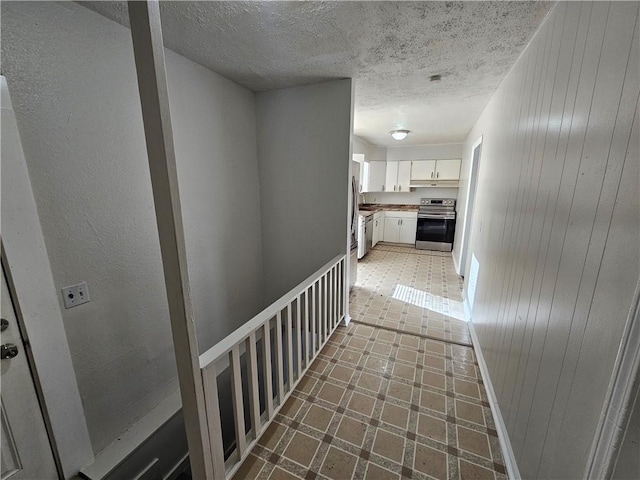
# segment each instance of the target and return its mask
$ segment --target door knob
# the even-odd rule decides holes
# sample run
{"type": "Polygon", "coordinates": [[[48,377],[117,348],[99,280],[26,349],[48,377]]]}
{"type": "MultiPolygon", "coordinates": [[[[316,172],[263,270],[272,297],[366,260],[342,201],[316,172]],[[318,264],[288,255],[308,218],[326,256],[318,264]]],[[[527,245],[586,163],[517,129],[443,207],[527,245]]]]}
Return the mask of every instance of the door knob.
{"type": "Polygon", "coordinates": [[[9,325],[9,323],[6,319],[2,318],[0,320],[0,331],[3,331],[7,329],[9,325]]]}
{"type": "Polygon", "coordinates": [[[0,347],[0,359],[4,360],[5,359],[10,359],[15,357],[19,354],[18,348],[16,345],[9,343],[5,343],[7,344],[2,344],[0,347]]]}

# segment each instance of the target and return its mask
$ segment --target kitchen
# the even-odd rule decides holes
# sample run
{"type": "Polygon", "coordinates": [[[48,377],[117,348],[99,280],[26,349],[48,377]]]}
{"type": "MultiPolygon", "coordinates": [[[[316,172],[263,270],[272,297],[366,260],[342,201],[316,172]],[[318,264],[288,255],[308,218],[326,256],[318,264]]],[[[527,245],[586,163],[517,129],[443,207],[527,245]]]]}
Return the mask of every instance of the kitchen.
{"type": "Polygon", "coordinates": [[[416,146],[375,146],[354,135],[353,140],[353,179],[357,193],[357,259],[362,260],[379,242],[422,250],[444,252],[452,252],[456,225],[456,202],[460,177],[460,169],[463,145],[458,143],[416,146]]]}

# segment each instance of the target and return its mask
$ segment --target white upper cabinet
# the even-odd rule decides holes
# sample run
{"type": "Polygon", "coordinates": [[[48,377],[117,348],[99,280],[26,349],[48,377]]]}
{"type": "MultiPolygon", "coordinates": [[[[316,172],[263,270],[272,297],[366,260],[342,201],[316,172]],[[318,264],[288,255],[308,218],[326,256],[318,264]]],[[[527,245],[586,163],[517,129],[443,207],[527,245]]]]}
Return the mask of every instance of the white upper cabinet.
{"type": "Polygon", "coordinates": [[[410,192],[411,168],[411,161],[402,161],[398,163],[398,168],[397,183],[399,192],[410,192]]]}
{"type": "Polygon", "coordinates": [[[436,160],[436,180],[459,180],[460,176],[461,159],[453,159],[449,160],[436,160]]]}
{"type": "Polygon", "coordinates": [[[386,162],[386,177],[384,191],[389,192],[410,192],[411,168],[411,161],[393,161],[391,162],[386,162]]]}
{"type": "Polygon", "coordinates": [[[436,160],[424,160],[420,161],[412,161],[411,180],[431,180],[435,177],[436,165],[436,160]]]}
{"type": "Polygon", "coordinates": [[[393,192],[397,191],[397,184],[398,166],[399,162],[387,162],[386,169],[386,178],[384,187],[384,191],[389,192],[393,192]]]}
{"type": "Polygon", "coordinates": [[[386,162],[378,161],[372,162],[365,162],[365,173],[363,187],[363,192],[382,192],[386,181],[386,162]]]}
{"type": "Polygon", "coordinates": [[[411,177],[412,181],[428,182],[451,181],[459,181],[461,161],[460,159],[445,159],[443,160],[420,160],[412,162],[411,177]]]}

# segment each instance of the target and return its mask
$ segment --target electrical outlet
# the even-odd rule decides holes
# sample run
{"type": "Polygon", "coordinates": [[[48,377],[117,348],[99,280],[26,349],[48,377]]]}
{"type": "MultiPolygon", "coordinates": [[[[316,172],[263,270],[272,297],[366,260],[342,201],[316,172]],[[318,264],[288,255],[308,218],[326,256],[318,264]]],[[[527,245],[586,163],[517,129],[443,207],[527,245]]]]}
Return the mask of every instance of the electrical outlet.
{"type": "Polygon", "coordinates": [[[65,308],[67,309],[89,302],[90,298],[87,283],[83,282],[78,284],[62,288],[62,292],[64,303],[65,308]]]}

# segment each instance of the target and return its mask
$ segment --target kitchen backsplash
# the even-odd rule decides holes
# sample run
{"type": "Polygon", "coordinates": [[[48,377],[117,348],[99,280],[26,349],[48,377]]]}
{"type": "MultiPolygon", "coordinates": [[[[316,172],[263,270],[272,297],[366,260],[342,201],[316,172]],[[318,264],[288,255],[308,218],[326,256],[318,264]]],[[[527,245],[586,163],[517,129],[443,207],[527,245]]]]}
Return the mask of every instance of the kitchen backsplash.
{"type": "Polygon", "coordinates": [[[364,193],[366,203],[401,204],[419,204],[421,198],[452,198],[457,199],[458,193],[458,188],[434,187],[421,187],[417,188],[412,188],[410,192],[406,193],[386,192],[382,192],[364,193]]]}

